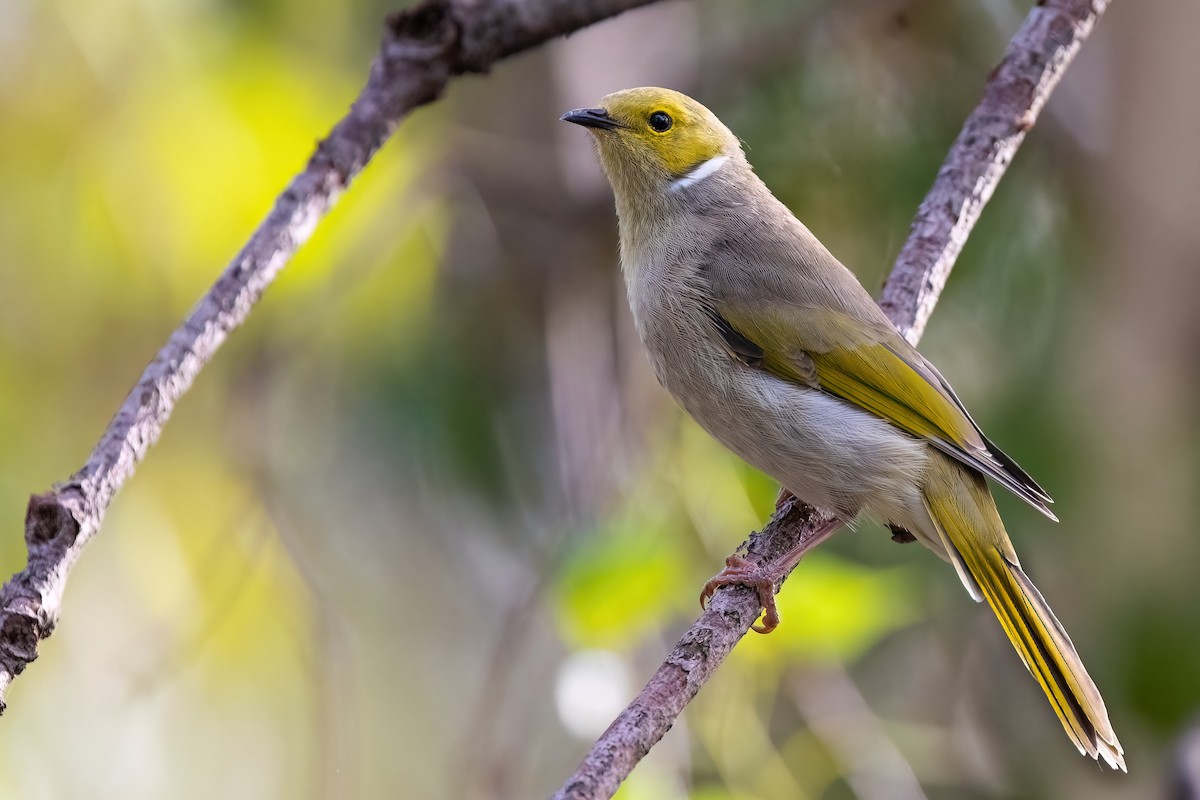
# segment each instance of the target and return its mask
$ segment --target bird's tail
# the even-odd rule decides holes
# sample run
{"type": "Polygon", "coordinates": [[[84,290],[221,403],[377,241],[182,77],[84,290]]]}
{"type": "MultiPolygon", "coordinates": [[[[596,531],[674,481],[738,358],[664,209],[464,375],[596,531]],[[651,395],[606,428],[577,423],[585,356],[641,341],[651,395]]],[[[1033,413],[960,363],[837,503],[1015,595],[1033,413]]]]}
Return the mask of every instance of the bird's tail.
{"type": "Polygon", "coordinates": [[[975,599],[987,601],[1025,665],[1043,689],[1065,730],[1082,754],[1105,761],[1115,769],[1126,770],[1122,748],[1111,726],[1103,699],[1083,665],[1069,637],[1042,596],[1020,566],[983,476],[937,454],[925,485],[925,505],[941,539],[964,584],[975,599]]]}

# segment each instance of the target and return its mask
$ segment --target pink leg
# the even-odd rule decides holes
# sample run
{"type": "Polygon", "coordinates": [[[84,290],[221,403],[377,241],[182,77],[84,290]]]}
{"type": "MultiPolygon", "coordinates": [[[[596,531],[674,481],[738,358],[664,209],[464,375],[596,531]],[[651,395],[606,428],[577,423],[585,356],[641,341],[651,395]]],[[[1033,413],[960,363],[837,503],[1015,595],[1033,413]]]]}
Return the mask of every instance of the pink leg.
{"type": "Polygon", "coordinates": [[[705,584],[700,595],[700,603],[702,610],[708,601],[719,588],[730,585],[744,585],[754,589],[758,596],[758,600],[765,612],[762,626],[752,625],[752,629],[760,633],[768,633],[779,625],[779,617],[774,598],[775,586],[766,568],[753,564],[735,553],[726,558],[726,567],[705,584]]]}
{"type": "Polygon", "coordinates": [[[752,625],[751,629],[759,633],[770,633],[780,624],[780,618],[775,601],[775,587],[796,565],[807,552],[842,526],[841,520],[834,520],[815,530],[813,535],[777,559],[764,565],[755,565],[735,553],[727,558],[725,568],[705,584],[700,595],[700,601],[702,609],[720,587],[731,585],[744,585],[755,589],[760,604],[764,610],[761,625],[752,625]]]}

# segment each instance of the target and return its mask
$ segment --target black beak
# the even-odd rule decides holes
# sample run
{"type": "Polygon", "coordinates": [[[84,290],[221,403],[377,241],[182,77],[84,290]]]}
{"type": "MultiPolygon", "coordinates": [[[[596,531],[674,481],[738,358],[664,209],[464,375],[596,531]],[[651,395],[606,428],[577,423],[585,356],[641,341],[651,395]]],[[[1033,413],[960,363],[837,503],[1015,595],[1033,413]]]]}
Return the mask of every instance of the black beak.
{"type": "Polygon", "coordinates": [[[584,108],[568,111],[561,116],[560,120],[577,124],[585,127],[603,130],[611,130],[623,126],[608,115],[607,111],[601,108],[584,108]]]}

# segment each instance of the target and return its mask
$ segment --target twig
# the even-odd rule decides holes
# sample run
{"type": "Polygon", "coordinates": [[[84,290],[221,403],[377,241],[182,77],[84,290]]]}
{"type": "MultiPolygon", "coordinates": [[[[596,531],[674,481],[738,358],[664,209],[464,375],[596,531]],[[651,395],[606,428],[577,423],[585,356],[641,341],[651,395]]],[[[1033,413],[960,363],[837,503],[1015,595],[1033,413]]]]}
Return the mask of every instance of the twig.
{"type": "Polygon", "coordinates": [[[788,681],[790,696],[809,728],[836,762],[846,782],[858,800],[928,800],[910,765],[870,708],[843,665],[832,665],[827,668],[804,670],[788,681]]]}
{"type": "Polygon", "coordinates": [[[37,656],[38,641],[50,635],[58,619],[67,578],[82,549],[98,531],[107,507],[158,437],[177,402],[228,335],[244,321],[270,283],[349,184],[412,109],[437,99],[453,76],[486,72],[499,60],[655,0],[430,0],[391,17],[366,85],[347,114],[319,145],[306,167],[281,194],[252,237],[151,362],[117,412],[82,469],[49,492],[31,497],[24,526],[28,553],[26,566],[0,589],[0,714],[9,683],[37,656]]]}
{"type": "MultiPolygon", "coordinates": [[[[1107,0],[1042,0],[1030,13],[987,82],[983,98],[966,121],[918,212],[879,303],[903,335],[915,344],[922,333],[954,263],[983,208],[1055,86],[1108,4],[1107,0]]],[[[555,795],[555,800],[589,800],[611,797],[636,764],[663,735],[752,624],[761,610],[753,590],[735,586],[720,589],[701,618],[689,629],[633,702],[618,716],[555,795]]],[[[762,531],[749,537],[748,559],[759,564],[796,547],[807,550],[820,542],[812,533],[831,519],[807,505],[796,503],[776,515],[762,531]]]]}
{"type": "Polygon", "coordinates": [[[1169,768],[1168,780],[1169,788],[1165,796],[1172,800],[1200,800],[1200,721],[1193,720],[1178,737],[1169,768]]]}

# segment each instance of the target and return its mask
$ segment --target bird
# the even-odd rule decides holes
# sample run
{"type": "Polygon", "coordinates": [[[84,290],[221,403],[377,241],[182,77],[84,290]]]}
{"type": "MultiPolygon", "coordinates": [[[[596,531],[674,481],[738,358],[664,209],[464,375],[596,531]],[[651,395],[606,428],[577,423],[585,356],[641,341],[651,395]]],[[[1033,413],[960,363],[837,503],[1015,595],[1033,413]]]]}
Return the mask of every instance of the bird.
{"type": "MultiPolygon", "coordinates": [[[[634,323],[658,382],[701,427],[739,457],[781,483],[781,500],[790,494],[833,515],[836,524],[850,524],[866,512],[885,522],[899,540],[915,539],[951,564],[973,600],[986,602],[1080,753],[1126,772],[1125,758],[1102,698],[1067,633],[1020,564],[987,483],[989,478],[1053,520],[1050,495],[983,434],[943,375],[901,335],[857,279],[771,191],[755,173],[734,133],[701,103],[675,90],[642,86],[608,94],[596,106],[569,110],[560,119],[587,128],[615,197],[621,266],[634,323]]],[[[733,555],[702,593],[702,600],[719,586],[742,583],[758,588],[765,633],[778,624],[774,588],[799,557],[758,567],[733,555]]]]}

